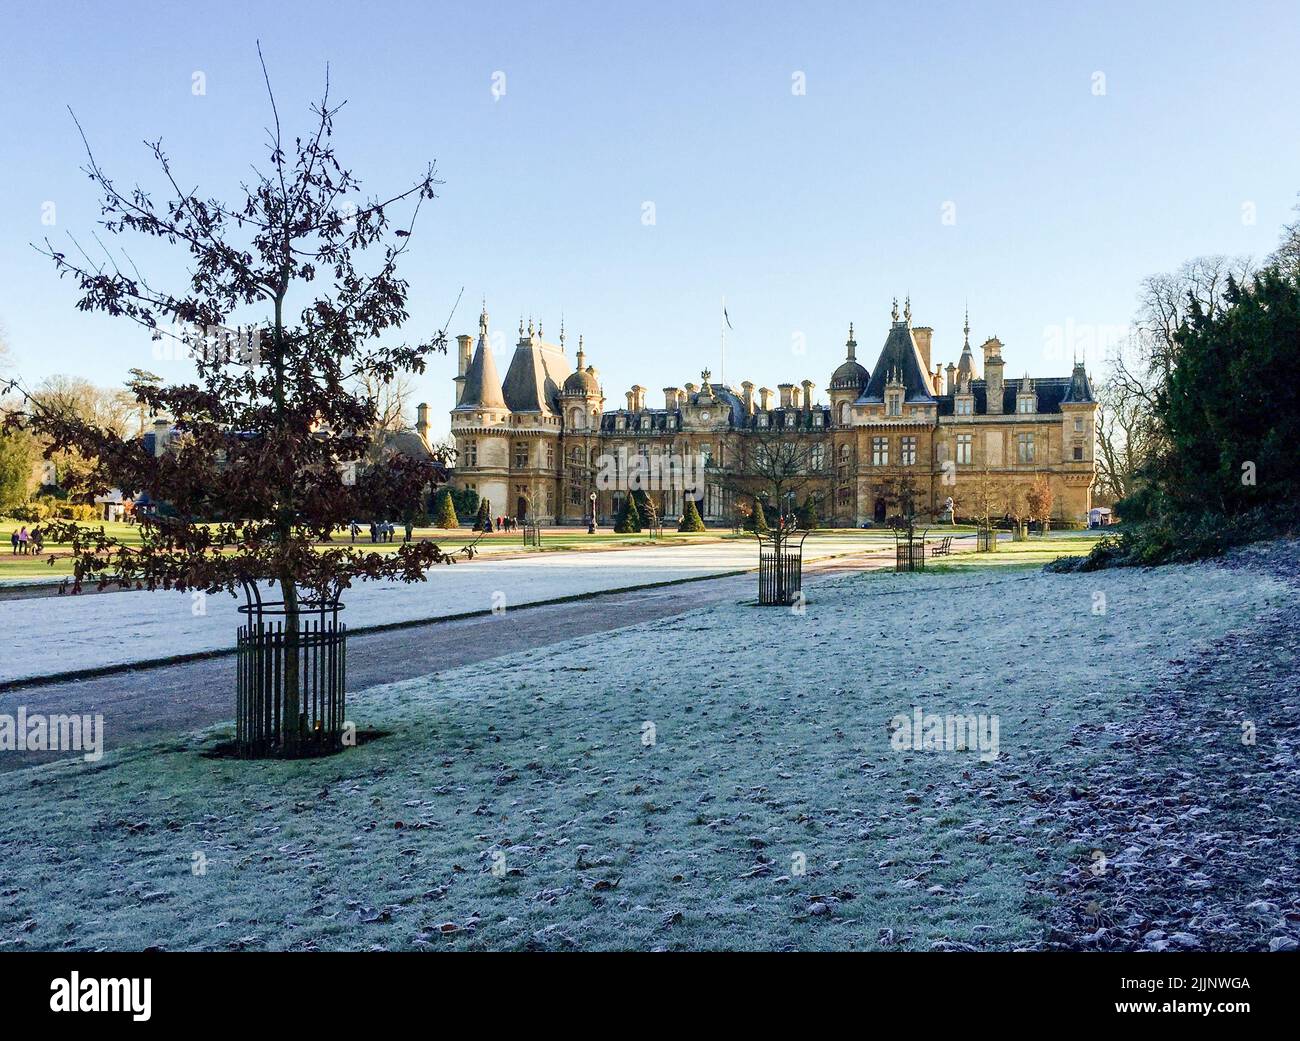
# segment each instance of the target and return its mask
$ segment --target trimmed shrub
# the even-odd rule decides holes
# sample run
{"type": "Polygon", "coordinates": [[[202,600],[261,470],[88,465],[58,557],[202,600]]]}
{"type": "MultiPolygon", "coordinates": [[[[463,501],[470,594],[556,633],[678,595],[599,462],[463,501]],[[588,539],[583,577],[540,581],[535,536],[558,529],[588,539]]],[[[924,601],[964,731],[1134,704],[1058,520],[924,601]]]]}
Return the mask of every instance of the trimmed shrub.
{"type": "Polygon", "coordinates": [[[678,528],[679,532],[702,532],[707,529],[699,513],[695,499],[687,495],[678,528]]]}
{"type": "Polygon", "coordinates": [[[624,534],[639,533],[642,529],[641,517],[633,495],[629,495],[624,501],[618,515],[614,529],[615,533],[624,534]]]}
{"type": "Polygon", "coordinates": [[[434,520],[435,527],[453,529],[459,527],[459,521],[452,497],[448,489],[443,489],[438,494],[435,501],[434,520]]]}

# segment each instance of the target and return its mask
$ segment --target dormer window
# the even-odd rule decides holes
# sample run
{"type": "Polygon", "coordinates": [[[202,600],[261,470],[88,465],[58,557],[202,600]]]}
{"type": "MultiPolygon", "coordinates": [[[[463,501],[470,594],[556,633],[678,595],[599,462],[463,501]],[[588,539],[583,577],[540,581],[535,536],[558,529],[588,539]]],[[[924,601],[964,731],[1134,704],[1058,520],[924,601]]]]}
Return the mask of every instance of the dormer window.
{"type": "Polygon", "coordinates": [[[818,427],[822,427],[823,417],[820,412],[814,414],[813,418],[813,422],[814,426],[818,427]]]}
{"type": "Polygon", "coordinates": [[[763,412],[758,418],[758,425],[761,427],[767,427],[769,418],[767,414],[763,412]]]}
{"type": "Polygon", "coordinates": [[[903,396],[900,391],[891,391],[887,397],[887,415],[891,417],[901,417],[902,413],[903,396]]]}
{"type": "Polygon", "coordinates": [[[1018,399],[1018,411],[1022,414],[1034,414],[1037,410],[1036,396],[1031,396],[1021,395],[1018,399]]]}
{"type": "Polygon", "coordinates": [[[973,397],[966,395],[955,398],[955,415],[973,415],[974,411],[973,405],[974,405],[973,397]]]}

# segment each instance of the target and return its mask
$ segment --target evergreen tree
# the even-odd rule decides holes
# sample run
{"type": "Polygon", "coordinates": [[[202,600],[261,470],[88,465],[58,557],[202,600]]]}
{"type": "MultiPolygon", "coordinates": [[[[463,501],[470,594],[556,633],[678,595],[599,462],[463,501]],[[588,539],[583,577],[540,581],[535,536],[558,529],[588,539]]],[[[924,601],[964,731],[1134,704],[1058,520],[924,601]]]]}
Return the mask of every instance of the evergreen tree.
{"type": "Polygon", "coordinates": [[[486,531],[491,521],[490,506],[488,499],[481,499],[477,516],[473,526],[473,531],[486,531]]]}
{"type": "Polygon", "coordinates": [[[750,529],[756,534],[761,536],[769,533],[770,529],[766,517],[763,505],[760,499],[755,498],[753,505],[754,507],[750,522],[751,526],[750,529]]]}
{"type": "Polygon", "coordinates": [[[453,501],[449,490],[444,488],[438,493],[435,503],[434,523],[437,528],[459,528],[459,522],[453,501]]]}
{"type": "Polygon", "coordinates": [[[695,499],[688,495],[685,499],[685,503],[680,521],[678,531],[683,532],[704,532],[706,528],[699,512],[695,499]]]}
{"type": "Polygon", "coordinates": [[[7,514],[27,500],[36,453],[33,440],[26,432],[16,430],[8,432],[0,430],[0,515],[7,514]]]}
{"type": "Polygon", "coordinates": [[[628,495],[619,512],[614,529],[615,533],[624,534],[639,533],[642,529],[642,524],[639,512],[633,495],[628,495]]]}
{"type": "Polygon", "coordinates": [[[819,523],[817,508],[817,502],[811,494],[806,497],[798,513],[798,526],[803,529],[811,531],[817,527],[819,523]]]}

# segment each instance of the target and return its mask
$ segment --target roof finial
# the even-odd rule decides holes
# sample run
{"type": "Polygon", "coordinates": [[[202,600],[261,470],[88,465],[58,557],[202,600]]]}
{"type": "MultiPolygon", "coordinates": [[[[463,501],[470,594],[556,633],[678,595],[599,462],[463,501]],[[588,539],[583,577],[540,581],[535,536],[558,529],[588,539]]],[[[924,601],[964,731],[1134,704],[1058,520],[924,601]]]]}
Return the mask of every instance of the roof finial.
{"type": "Polygon", "coordinates": [[[899,320],[899,314],[897,297],[895,296],[892,302],[891,316],[893,321],[896,322],[899,320]]]}
{"type": "Polygon", "coordinates": [[[519,324],[519,334],[522,340],[525,330],[523,313],[521,313],[519,324]]]}
{"type": "Polygon", "coordinates": [[[577,365],[577,371],[581,372],[584,368],[584,344],[582,334],[580,334],[579,342],[576,359],[577,365]]]}
{"type": "Polygon", "coordinates": [[[847,359],[851,361],[856,359],[856,343],[853,323],[850,322],[848,338],[846,343],[847,351],[847,359]]]}
{"type": "Polygon", "coordinates": [[[480,335],[486,339],[488,329],[488,313],[486,307],[485,296],[483,299],[479,323],[480,335]]]}
{"type": "Polygon", "coordinates": [[[969,334],[970,330],[969,321],[969,308],[967,303],[965,311],[965,319],[963,328],[964,336],[964,349],[969,349],[969,334]]]}
{"type": "Polygon", "coordinates": [[[563,311],[562,313],[559,340],[560,347],[563,347],[565,343],[565,325],[563,311]]]}
{"type": "Polygon", "coordinates": [[[910,293],[908,293],[905,298],[904,320],[910,325],[911,321],[910,297],[910,293]]]}
{"type": "Polygon", "coordinates": [[[534,323],[533,319],[531,315],[529,315],[527,329],[528,335],[530,340],[534,334],[534,323]]]}

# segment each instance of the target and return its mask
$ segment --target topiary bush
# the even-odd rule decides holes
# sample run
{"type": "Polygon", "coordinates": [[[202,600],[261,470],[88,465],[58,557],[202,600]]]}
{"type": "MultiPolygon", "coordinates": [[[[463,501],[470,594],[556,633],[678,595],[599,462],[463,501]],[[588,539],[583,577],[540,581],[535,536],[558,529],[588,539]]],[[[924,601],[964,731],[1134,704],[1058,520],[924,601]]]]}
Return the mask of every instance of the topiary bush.
{"type": "Polygon", "coordinates": [[[703,532],[707,530],[699,512],[698,507],[694,498],[687,495],[678,528],[679,532],[703,532]]]}

